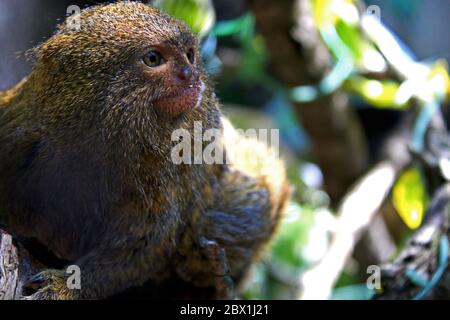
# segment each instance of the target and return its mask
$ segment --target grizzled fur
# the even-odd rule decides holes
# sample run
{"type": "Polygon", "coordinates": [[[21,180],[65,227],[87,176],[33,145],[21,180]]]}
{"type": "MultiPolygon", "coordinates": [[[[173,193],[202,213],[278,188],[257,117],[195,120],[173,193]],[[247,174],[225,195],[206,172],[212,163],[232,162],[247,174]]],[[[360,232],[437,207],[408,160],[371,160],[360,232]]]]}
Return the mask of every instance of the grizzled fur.
{"type": "MultiPolygon", "coordinates": [[[[218,291],[221,285],[218,279],[229,276],[238,283],[273,233],[288,197],[288,190],[282,165],[269,157],[262,156],[279,178],[277,182],[258,174],[246,174],[245,169],[226,165],[174,165],[170,158],[172,146],[171,135],[174,129],[184,128],[192,132],[196,121],[201,121],[204,129],[215,128],[223,130],[223,122],[212,85],[201,64],[197,41],[185,25],[148,6],[131,1],[86,9],[81,14],[81,29],[75,30],[71,21],[61,25],[53,37],[33,51],[35,63],[31,74],[14,88],[0,94],[0,224],[15,234],[37,239],[57,256],[80,266],[82,274],[82,290],[69,290],[65,285],[67,275],[61,270],[45,270],[33,280],[39,284],[31,299],[50,299],[103,298],[146,283],[163,291],[165,283],[184,282],[192,293],[194,288],[213,288],[210,298],[227,297],[218,291]],[[206,87],[201,106],[174,117],[170,114],[158,113],[153,102],[179,90],[168,72],[156,73],[151,77],[143,76],[140,58],[156,45],[168,48],[181,57],[192,46],[196,56],[195,68],[206,87]],[[220,256],[226,274],[219,275],[212,255],[220,256]],[[205,243],[214,245],[202,253],[205,243]]],[[[166,294],[173,297],[182,296],[181,285],[166,294]]]]}

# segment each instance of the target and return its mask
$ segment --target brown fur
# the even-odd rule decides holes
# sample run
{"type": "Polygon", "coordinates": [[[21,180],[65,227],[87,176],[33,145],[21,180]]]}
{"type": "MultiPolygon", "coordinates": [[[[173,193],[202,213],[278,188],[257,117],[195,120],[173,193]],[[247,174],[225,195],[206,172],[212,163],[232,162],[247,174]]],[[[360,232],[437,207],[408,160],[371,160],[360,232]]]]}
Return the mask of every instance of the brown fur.
{"type": "MultiPolygon", "coordinates": [[[[278,175],[278,184],[259,174],[251,174],[242,167],[222,165],[174,165],[170,157],[172,146],[171,135],[174,129],[183,128],[193,132],[194,121],[201,121],[204,129],[215,128],[222,130],[222,119],[212,85],[201,64],[196,40],[186,26],[151,7],[133,2],[122,2],[115,4],[89,8],[81,13],[81,30],[71,30],[69,24],[63,24],[52,38],[34,50],[35,65],[29,77],[16,87],[0,95],[0,221],[13,233],[37,239],[59,257],[79,265],[82,273],[82,290],[68,290],[63,286],[66,276],[63,271],[48,270],[39,275],[44,284],[30,298],[39,299],[103,298],[146,283],[155,288],[163,288],[168,283],[187,283],[188,292],[194,292],[194,288],[216,288],[208,297],[222,297],[217,292],[217,276],[199,247],[199,239],[204,238],[217,242],[225,253],[230,268],[229,274],[236,282],[240,280],[272,235],[288,196],[283,167],[276,160],[262,156],[261,160],[274,165],[271,175],[278,175]],[[157,101],[185,89],[172,77],[179,63],[186,64],[183,55],[190,47],[194,47],[197,61],[193,67],[206,86],[201,106],[179,114],[177,110],[188,102],[184,96],[180,97],[179,105],[166,107],[167,113],[158,109],[157,101]],[[156,46],[176,57],[168,66],[149,71],[142,64],[140,58],[156,46]]],[[[185,295],[176,291],[167,291],[170,297],[185,295]]]]}

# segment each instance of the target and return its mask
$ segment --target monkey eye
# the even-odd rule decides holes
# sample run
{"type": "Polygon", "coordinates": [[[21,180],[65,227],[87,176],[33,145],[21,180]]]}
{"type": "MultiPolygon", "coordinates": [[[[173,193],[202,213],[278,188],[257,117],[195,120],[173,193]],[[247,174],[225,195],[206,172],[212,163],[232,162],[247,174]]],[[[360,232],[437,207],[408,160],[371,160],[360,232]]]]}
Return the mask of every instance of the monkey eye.
{"type": "Polygon", "coordinates": [[[186,53],[186,56],[188,60],[191,64],[194,64],[195,62],[195,56],[194,51],[195,50],[191,49],[186,53]]]}
{"type": "Polygon", "coordinates": [[[153,50],[151,51],[150,51],[142,58],[144,63],[149,67],[153,68],[162,65],[164,62],[164,60],[162,56],[158,51],[153,50]]]}

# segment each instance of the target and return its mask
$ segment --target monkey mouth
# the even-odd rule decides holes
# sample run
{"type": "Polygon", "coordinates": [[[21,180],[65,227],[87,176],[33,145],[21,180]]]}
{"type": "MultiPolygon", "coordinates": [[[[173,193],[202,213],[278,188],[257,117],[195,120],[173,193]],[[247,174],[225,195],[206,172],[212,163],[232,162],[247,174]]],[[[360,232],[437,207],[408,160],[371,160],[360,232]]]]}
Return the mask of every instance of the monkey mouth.
{"type": "Polygon", "coordinates": [[[177,90],[165,96],[154,101],[153,104],[159,113],[162,113],[174,117],[178,116],[190,110],[193,110],[200,107],[202,103],[203,99],[203,94],[206,88],[205,84],[200,80],[198,84],[190,85],[188,87],[177,90]]]}

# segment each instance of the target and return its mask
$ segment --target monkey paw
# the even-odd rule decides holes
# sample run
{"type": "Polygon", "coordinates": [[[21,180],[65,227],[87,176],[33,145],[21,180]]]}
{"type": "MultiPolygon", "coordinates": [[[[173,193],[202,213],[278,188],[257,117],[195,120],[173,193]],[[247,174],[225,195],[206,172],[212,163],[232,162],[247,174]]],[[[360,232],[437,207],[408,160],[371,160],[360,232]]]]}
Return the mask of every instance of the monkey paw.
{"type": "Polygon", "coordinates": [[[76,290],[69,289],[67,285],[67,275],[64,271],[58,270],[45,270],[30,278],[28,282],[24,284],[23,288],[22,299],[25,300],[71,300],[76,299],[76,290]]]}
{"type": "Polygon", "coordinates": [[[215,284],[216,294],[217,299],[234,299],[234,283],[229,273],[229,267],[227,262],[225,250],[215,241],[209,240],[203,237],[199,239],[199,244],[202,250],[202,253],[206,256],[211,268],[215,274],[216,278],[215,284]]]}

